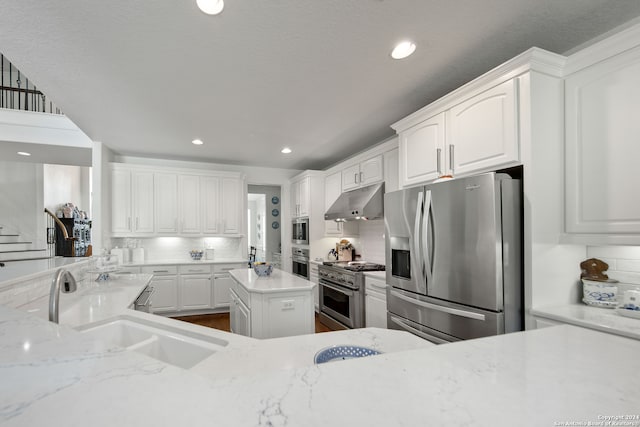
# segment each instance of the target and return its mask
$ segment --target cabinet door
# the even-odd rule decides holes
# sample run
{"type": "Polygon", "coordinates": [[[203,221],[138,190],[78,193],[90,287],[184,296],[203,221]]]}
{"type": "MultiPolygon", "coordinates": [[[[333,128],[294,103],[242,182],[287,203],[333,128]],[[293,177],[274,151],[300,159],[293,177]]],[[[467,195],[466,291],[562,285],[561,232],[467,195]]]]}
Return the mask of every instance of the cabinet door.
{"type": "Polygon", "coordinates": [[[445,113],[440,113],[400,133],[399,140],[400,174],[400,185],[404,187],[436,179],[442,175],[444,170],[445,128],[445,113]]]}
{"type": "Polygon", "coordinates": [[[203,210],[202,216],[203,222],[203,232],[206,234],[219,234],[221,231],[220,222],[220,207],[224,200],[220,198],[220,191],[219,187],[220,183],[218,177],[201,177],[202,206],[203,210]]]}
{"type": "Polygon", "coordinates": [[[247,337],[251,336],[251,313],[248,307],[238,298],[237,302],[236,321],[236,328],[239,334],[247,337]]]}
{"type": "Polygon", "coordinates": [[[185,310],[202,309],[210,308],[212,295],[211,292],[211,275],[182,275],[180,279],[180,293],[181,309],[185,310]]]}
{"type": "Polygon", "coordinates": [[[157,233],[177,233],[178,209],[177,174],[172,174],[155,173],[155,224],[157,233]]]}
{"type": "Polygon", "coordinates": [[[373,184],[381,182],[384,180],[383,165],[383,156],[379,155],[360,163],[360,174],[359,185],[364,186],[373,184]]]}
{"type": "Polygon", "coordinates": [[[131,214],[131,173],[126,170],[112,170],[111,176],[112,194],[111,203],[112,201],[112,233],[127,233],[132,231],[131,214]]]}
{"type": "Polygon", "coordinates": [[[387,328],[387,314],[386,299],[381,297],[378,293],[367,292],[365,295],[365,302],[366,306],[365,313],[365,317],[366,327],[370,327],[387,328]]]}
{"type": "Polygon", "coordinates": [[[180,175],[178,179],[179,196],[180,232],[186,234],[197,234],[201,233],[200,192],[200,177],[196,175],[180,175]]]}
{"type": "Polygon", "coordinates": [[[515,80],[510,80],[483,92],[451,108],[449,118],[449,132],[447,136],[447,168],[452,175],[465,174],[477,171],[494,169],[499,166],[514,164],[519,160],[519,143],[516,120],[517,120],[515,86],[515,80]]]}
{"type": "Polygon", "coordinates": [[[169,276],[154,276],[151,282],[151,286],[153,286],[154,290],[152,302],[152,308],[153,312],[172,312],[178,310],[178,280],[177,276],[171,275],[169,276]]]}
{"type": "Polygon", "coordinates": [[[154,223],[154,174],[151,172],[132,172],[132,204],[133,232],[140,233],[151,233],[155,232],[154,223]]]}
{"type": "Polygon", "coordinates": [[[386,291],[386,285],[384,281],[367,277],[366,279],[365,304],[365,319],[366,327],[372,327],[387,328],[387,316],[386,291]]]}
{"type": "Polygon", "coordinates": [[[360,166],[361,165],[357,164],[342,170],[342,191],[346,191],[354,189],[359,187],[360,179],[360,166]]]}
{"type": "MultiPolygon", "coordinates": [[[[334,202],[338,199],[342,191],[342,172],[337,172],[325,177],[325,211],[329,209],[334,202]]],[[[332,221],[325,221],[325,234],[330,235],[341,235],[342,231],[342,223],[331,220],[332,221]]]]}
{"type": "Polygon", "coordinates": [[[222,232],[225,234],[241,234],[243,197],[244,193],[242,187],[242,181],[235,178],[223,178],[221,181],[221,197],[220,199],[222,223],[223,228],[222,232]]]}
{"type": "Polygon", "coordinates": [[[235,293],[231,288],[229,292],[230,302],[229,306],[230,326],[230,331],[233,333],[237,333],[237,324],[238,302],[239,299],[235,293]]]}
{"type": "Polygon", "coordinates": [[[310,208],[310,185],[311,177],[304,177],[299,183],[299,198],[298,202],[299,206],[299,216],[304,217],[309,216],[310,208]]]}
{"type": "Polygon", "coordinates": [[[230,288],[233,281],[226,272],[221,274],[215,274],[213,282],[213,308],[222,308],[230,306],[230,288]]]}
{"type": "Polygon", "coordinates": [[[640,133],[640,49],[636,48],[584,69],[568,77],[565,82],[566,105],[566,231],[572,233],[640,233],[640,200],[637,196],[637,184],[640,180],[640,169],[637,164],[640,157],[640,145],[637,140],[640,133]]]}
{"type": "Polygon", "coordinates": [[[290,212],[292,217],[295,218],[299,216],[299,211],[300,189],[300,181],[296,181],[291,183],[290,188],[290,197],[291,201],[290,206],[290,212]]]}

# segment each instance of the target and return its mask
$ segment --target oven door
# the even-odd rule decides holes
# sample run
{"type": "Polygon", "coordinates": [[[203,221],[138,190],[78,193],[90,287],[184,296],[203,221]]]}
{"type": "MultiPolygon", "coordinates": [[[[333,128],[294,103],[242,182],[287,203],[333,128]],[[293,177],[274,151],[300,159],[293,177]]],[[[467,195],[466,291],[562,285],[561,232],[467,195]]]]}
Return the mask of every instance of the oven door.
{"type": "Polygon", "coordinates": [[[292,243],[302,245],[309,245],[309,222],[308,218],[298,218],[292,220],[292,243]]]}
{"type": "Polygon", "coordinates": [[[309,264],[307,259],[303,258],[299,258],[294,256],[292,259],[292,273],[295,275],[303,278],[309,280],[309,264]]]}
{"type": "Polygon", "coordinates": [[[358,310],[360,310],[358,302],[358,291],[346,288],[320,279],[319,283],[320,311],[346,326],[350,328],[355,328],[359,327],[358,322],[358,310]]]}

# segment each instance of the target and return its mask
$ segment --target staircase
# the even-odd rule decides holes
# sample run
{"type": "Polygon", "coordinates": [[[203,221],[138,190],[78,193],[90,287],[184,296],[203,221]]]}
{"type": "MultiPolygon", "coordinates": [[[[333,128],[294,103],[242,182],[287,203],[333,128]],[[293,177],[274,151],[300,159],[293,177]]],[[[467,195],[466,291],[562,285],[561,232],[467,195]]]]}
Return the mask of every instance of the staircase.
{"type": "Polygon", "coordinates": [[[50,258],[51,256],[46,248],[43,249],[35,248],[32,242],[22,240],[19,234],[11,234],[8,232],[4,232],[3,227],[0,226],[0,262],[6,263],[7,262],[50,258]]]}

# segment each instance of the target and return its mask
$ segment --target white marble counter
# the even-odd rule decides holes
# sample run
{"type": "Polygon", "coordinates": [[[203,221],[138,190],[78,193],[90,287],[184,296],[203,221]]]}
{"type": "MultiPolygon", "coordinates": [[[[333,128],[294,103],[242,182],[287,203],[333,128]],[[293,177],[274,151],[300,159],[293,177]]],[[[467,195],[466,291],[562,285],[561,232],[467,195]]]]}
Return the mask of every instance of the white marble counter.
{"type": "Polygon", "coordinates": [[[190,370],[196,372],[213,380],[218,380],[222,378],[243,377],[250,375],[258,375],[270,371],[313,366],[316,353],[324,348],[336,345],[349,345],[370,347],[383,353],[429,348],[435,345],[406,332],[375,328],[358,329],[338,331],[262,340],[253,340],[237,345],[230,345],[229,348],[215,354],[190,370]]]}
{"type": "MultiPolygon", "coordinates": [[[[151,280],[152,275],[146,274],[130,274],[116,275],[112,274],[111,279],[103,282],[87,281],[79,284],[78,290],[73,293],[60,293],[59,306],[59,323],[71,326],[79,326],[109,318],[119,314],[126,310],[137,298],[151,280]]],[[[43,319],[48,319],[48,310],[49,296],[45,296],[20,307],[21,310],[43,319]]]]}
{"type": "Polygon", "coordinates": [[[124,267],[151,266],[162,265],[175,265],[212,264],[221,264],[240,263],[248,265],[246,259],[235,258],[227,259],[223,259],[223,258],[211,260],[209,259],[202,259],[198,261],[195,261],[191,259],[183,258],[178,259],[163,259],[165,260],[158,259],[152,260],[148,259],[141,263],[125,263],[121,265],[124,267]]]}
{"type": "Polygon", "coordinates": [[[628,337],[640,340],[640,319],[636,319],[622,316],[618,314],[615,309],[611,309],[594,307],[583,304],[570,304],[566,305],[536,308],[531,310],[531,314],[535,316],[549,319],[578,326],[589,328],[609,333],[628,337]]]}
{"type": "Polygon", "coordinates": [[[273,269],[271,276],[258,276],[253,269],[246,269],[237,269],[229,271],[230,275],[249,292],[264,293],[284,292],[297,290],[298,291],[307,290],[311,291],[317,284],[279,269],[273,269]]]}
{"type": "Polygon", "coordinates": [[[13,285],[14,283],[32,279],[45,275],[50,275],[59,268],[88,263],[89,258],[83,257],[56,257],[47,259],[16,261],[9,261],[5,263],[5,267],[0,267],[0,289],[13,285]]]}
{"type": "Polygon", "coordinates": [[[110,348],[63,326],[58,326],[17,311],[0,307],[0,400],[0,424],[5,426],[48,425],[71,426],[156,425],[308,426],[323,425],[552,426],[562,422],[595,423],[606,417],[624,415],[635,416],[639,413],[640,389],[633,377],[640,367],[640,341],[570,326],[562,326],[413,350],[391,353],[355,360],[256,373],[250,372],[229,376],[202,375],[195,370],[185,371],[137,354],[110,348]]]}

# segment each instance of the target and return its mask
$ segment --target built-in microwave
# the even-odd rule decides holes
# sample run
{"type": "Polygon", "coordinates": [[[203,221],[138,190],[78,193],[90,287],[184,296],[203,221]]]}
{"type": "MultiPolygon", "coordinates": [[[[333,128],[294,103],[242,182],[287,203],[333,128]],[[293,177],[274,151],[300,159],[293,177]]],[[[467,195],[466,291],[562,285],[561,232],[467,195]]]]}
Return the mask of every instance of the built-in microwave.
{"type": "Polygon", "coordinates": [[[294,218],[292,221],[292,243],[302,245],[309,245],[309,217],[303,217],[301,218],[294,218]]]}

